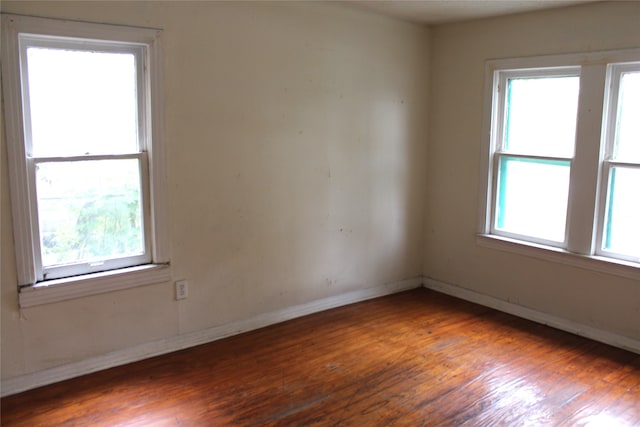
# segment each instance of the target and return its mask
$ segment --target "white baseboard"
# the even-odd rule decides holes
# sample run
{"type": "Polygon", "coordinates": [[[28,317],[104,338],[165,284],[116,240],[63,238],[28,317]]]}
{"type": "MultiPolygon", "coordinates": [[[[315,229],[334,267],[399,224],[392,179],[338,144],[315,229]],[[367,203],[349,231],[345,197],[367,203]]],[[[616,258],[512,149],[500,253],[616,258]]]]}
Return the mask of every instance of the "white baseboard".
{"type": "Polygon", "coordinates": [[[456,286],[425,277],[423,280],[423,287],[501,311],[507,313],[568,332],[600,342],[640,354],[640,341],[607,331],[595,328],[573,321],[528,308],[467,289],[456,286]]]}
{"type": "Polygon", "coordinates": [[[3,380],[1,384],[0,393],[2,397],[109,368],[184,349],[317,312],[423,286],[433,290],[559,329],[640,354],[640,341],[544,313],[473,291],[425,277],[419,277],[322,299],[211,328],[139,345],[77,362],[3,380]]]}
{"type": "Polygon", "coordinates": [[[69,364],[11,378],[2,381],[0,393],[2,397],[98,371],[195,346],[306,315],[349,304],[420,287],[422,283],[422,276],[397,282],[326,298],[260,315],[247,319],[195,332],[179,335],[169,338],[139,345],[69,364]]]}

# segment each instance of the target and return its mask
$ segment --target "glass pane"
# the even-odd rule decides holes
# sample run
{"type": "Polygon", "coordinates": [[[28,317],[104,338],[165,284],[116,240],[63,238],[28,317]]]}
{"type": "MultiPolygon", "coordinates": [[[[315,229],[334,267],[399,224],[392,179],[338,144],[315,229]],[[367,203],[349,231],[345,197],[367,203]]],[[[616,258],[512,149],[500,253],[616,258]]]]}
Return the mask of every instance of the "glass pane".
{"type": "Polygon", "coordinates": [[[579,84],[579,77],[519,78],[509,80],[506,107],[505,151],[522,154],[565,157],[572,157],[574,150],[579,84]]]}
{"type": "Polygon", "coordinates": [[[559,161],[503,157],[500,161],[498,181],[496,214],[495,225],[496,229],[521,235],[559,242],[564,242],[569,183],[570,165],[569,161],[559,161]]]}
{"type": "Polygon", "coordinates": [[[137,120],[135,55],[128,53],[111,53],[67,50],[35,47],[28,47],[27,52],[29,95],[32,141],[32,155],[36,157],[66,156],[92,154],[117,154],[137,152],[137,120]]]}
{"type": "Polygon", "coordinates": [[[621,76],[617,119],[616,144],[614,152],[614,157],[619,160],[633,162],[640,162],[640,72],[625,73],[621,76]]]}
{"type": "Polygon", "coordinates": [[[603,249],[631,257],[640,258],[640,169],[635,169],[619,167],[613,167],[611,171],[606,219],[605,220],[603,249]]]}
{"type": "Polygon", "coordinates": [[[101,260],[109,258],[137,255],[144,253],[139,163],[137,159],[111,160],[49,163],[37,164],[37,196],[42,258],[44,267],[101,260]]]}

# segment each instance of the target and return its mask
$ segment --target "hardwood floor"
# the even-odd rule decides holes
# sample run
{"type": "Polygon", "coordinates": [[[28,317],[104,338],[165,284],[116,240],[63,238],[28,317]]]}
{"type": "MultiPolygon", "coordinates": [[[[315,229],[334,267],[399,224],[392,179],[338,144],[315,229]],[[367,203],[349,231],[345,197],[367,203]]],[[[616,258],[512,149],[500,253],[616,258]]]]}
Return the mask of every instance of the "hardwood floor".
{"type": "Polygon", "coordinates": [[[221,426],[230,425],[253,426],[275,425],[290,426],[433,426],[516,426],[531,425],[554,426],[640,426],[640,356],[424,289],[419,289],[319,313],[179,352],[111,369],[5,398],[1,401],[2,426],[221,426]]]}

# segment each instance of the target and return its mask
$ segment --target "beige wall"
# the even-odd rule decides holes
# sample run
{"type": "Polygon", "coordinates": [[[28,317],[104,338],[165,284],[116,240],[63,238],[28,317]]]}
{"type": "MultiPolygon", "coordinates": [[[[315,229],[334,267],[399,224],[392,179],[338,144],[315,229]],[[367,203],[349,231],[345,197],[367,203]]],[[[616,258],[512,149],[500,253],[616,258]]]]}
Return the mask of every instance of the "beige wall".
{"type": "Polygon", "coordinates": [[[425,274],[435,279],[593,327],[640,340],[640,285],[637,281],[589,271],[480,247],[475,242],[477,224],[483,108],[484,62],[489,59],[636,47],[640,47],[640,2],[613,2],[465,23],[439,26],[432,29],[430,120],[428,145],[427,218],[425,229],[425,274]]]}
{"type": "Polygon", "coordinates": [[[2,190],[2,377],[7,378],[81,360],[144,343],[204,329],[315,300],[420,276],[422,271],[424,169],[428,88],[428,29],[338,5],[310,3],[177,2],[39,3],[2,1],[3,12],[163,28],[168,172],[173,278],[190,280],[190,296],[186,301],[174,302],[171,282],[18,310],[5,149],[3,141],[2,190]]]}

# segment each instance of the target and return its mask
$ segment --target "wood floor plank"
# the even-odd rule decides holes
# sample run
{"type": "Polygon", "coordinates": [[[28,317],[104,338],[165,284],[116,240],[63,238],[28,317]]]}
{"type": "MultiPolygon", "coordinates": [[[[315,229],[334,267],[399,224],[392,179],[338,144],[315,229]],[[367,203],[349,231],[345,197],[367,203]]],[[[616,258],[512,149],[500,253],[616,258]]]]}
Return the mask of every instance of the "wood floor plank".
{"type": "Polygon", "coordinates": [[[186,350],[111,369],[1,399],[1,422],[3,426],[358,426],[509,426],[640,425],[640,356],[425,289],[419,289],[319,313],[186,350]]]}

